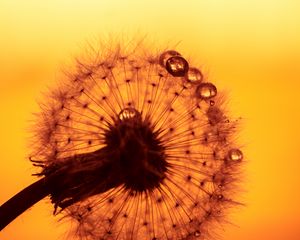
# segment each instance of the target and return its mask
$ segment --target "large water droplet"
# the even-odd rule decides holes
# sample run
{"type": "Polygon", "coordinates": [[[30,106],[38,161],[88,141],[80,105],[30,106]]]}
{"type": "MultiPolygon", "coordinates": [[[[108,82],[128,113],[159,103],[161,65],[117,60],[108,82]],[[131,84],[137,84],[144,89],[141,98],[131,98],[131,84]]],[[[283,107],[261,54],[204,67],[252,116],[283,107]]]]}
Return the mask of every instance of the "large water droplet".
{"type": "Polygon", "coordinates": [[[185,75],[188,71],[189,67],[188,63],[183,57],[179,56],[175,56],[170,58],[169,58],[166,63],[166,68],[167,70],[172,76],[177,77],[181,77],[185,76],[185,75]]]}
{"type": "Polygon", "coordinates": [[[189,69],[186,75],[186,79],[187,83],[192,84],[199,84],[203,79],[203,75],[199,69],[195,68],[189,68],[189,69]]]}
{"type": "Polygon", "coordinates": [[[125,108],[122,110],[121,111],[118,116],[120,120],[133,119],[142,117],[141,116],[140,114],[135,108],[131,107],[127,107],[129,108],[125,108]]]}
{"type": "Polygon", "coordinates": [[[228,155],[228,159],[232,161],[241,161],[243,158],[243,154],[241,150],[234,148],[236,149],[233,149],[229,150],[228,155]]]}
{"type": "Polygon", "coordinates": [[[200,83],[197,87],[196,92],[196,96],[202,99],[207,100],[212,98],[216,96],[217,94],[217,88],[212,83],[208,83],[208,82],[206,83],[200,83]]]}
{"type": "Polygon", "coordinates": [[[172,57],[177,56],[181,56],[181,54],[174,50],[169,50],[164,52],[160,55],[159,60],[159,64],[163,67],[165,68],[166,66],[167,60],[172,57]]]}

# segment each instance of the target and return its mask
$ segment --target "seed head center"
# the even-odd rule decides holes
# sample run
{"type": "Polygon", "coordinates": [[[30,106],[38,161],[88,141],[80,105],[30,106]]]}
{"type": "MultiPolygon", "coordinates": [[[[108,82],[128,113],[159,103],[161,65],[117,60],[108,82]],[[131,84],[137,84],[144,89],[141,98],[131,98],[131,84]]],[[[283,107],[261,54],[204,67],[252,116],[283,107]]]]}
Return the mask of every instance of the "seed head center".
{"type": "Polygon", "coordinates": [[[120,112],[119,117],[110,127],[105,136],[106,149],[108,150],[110,159],[119,170],[122,181],[125,185],[125,187],[140,192],[152,189],[159,186],[165,177],[165,173],[167,169],[167,165],[164,148],[158,138],[158,133],[154,131],[152,125],[147,121],[142,119],[141,114],[133,108],[125,108],[120,112]]]}

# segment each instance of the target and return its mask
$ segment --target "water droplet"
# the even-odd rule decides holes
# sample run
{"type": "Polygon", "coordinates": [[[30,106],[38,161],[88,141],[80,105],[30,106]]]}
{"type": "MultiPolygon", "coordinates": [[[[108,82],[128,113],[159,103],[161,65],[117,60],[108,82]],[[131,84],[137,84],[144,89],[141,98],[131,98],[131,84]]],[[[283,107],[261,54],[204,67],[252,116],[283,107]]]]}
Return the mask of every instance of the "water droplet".
{"type": "Polygon", "coordinates": [[[208,83],[208,82],[206,83],[200,83],[197,88],[196,91],[196,95],[200,98],[204,100],[207,100],[216,96],[217,94],[217,88],[212,83],[208,83]]]}
{"type": "Polygon", "coordinates": [[[127,107],[129,108],[124,108],[119,114],[119,116],[118,114],[120,120],[132,119],[136,118],[140,118],[141,116],[139,112],[134,108],[132,107],[127,107]]]}
{"type": "Polygon", "coordinates": [[[200,237],[201,235],[200,231],[198,230],[197,229],[194,233],[195,238],[196,237],[200,237]]]}
{"type": "Polygon", "coordinates": [[[210,101],[210,106],[213,106],[215,103],[215,101],[211,100],[210,101]]]}
{"type": "Polygon", "coordinates": [[[241,150],[237,149],[231,149],[230,151],[229,149],[228,156],[229,160],[234,161],[241,161],[243,158],[243,154],[241,150]]]}
{"type": "Polygon", "coordinates": [[[195,68],[189,68],[189,69],[186,75],[186,81],[191,84],[199,84],[203,79],[203,75],[199,69],[195,68]]]}
{"type": "Polygon", "coordinates": [[[175,56],[170,58],[169,58],[166,63],[166,68],[167,70],[172,76],[177,77],[181,77],[185,76],[185,75],[188,71],[189,67],[188,63],[183,57],[179,56],[175,56]]]}
{"type": "Polygon", "coordinates": [[[181,56],[181,54],[174,50],[169,50],[164,52],[160,55],[159,60],[159,64],[163,67],[165,68],[166,66],[167,60],[172,57],[177,56],[181,56]]]}

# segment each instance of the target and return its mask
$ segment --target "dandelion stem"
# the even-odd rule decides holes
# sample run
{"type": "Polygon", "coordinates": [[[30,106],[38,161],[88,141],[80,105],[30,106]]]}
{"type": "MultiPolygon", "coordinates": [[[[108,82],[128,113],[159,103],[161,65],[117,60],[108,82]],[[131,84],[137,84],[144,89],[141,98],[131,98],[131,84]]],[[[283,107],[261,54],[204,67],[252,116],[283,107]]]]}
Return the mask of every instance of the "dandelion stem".
{"type": "Polygon", "coordinates": [[[4,228],[17,217],[29,208],[42,199],[47,196],[50,192],[50,187],[51,185],[49,179],[44,177],[25,188],[0,206],[0,232],[4,228]]]}

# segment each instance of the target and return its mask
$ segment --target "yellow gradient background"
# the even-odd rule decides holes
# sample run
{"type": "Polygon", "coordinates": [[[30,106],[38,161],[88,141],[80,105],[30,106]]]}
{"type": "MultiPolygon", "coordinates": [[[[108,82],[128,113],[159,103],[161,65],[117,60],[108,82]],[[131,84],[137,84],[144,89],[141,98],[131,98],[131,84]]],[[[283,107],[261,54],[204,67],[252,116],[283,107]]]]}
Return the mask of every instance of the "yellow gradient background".
{"type": "MultiPolygon", "coordinates": [[[[294,0],[219,0],[178,1],[160,0],[140,0],[64,1],[0,0],[0,193],[0,205],[20,190],[37,180],[30,175],[36,171],[26,159],[29,150],[26,145],[29,134],[28,128],[33,112],[38,111],[38,106],[36,102],[59,75],[60,67],[83,49],[86,41],[103,36],[119,34],[127,35],[146,34],[150,40],[157,40],[162,43],[178,44],[179,50],[203,66],[206,74],[218,87],[229,92],[230,109],[234,117],[244,117],[239,142],[243,144],[247,162],[245,166],[244,191],[240,198],[247,206],[237,210],[228,219],[234,224],[227,224],[220,232],[219,240],[267,240],[300,240],[300,234],[300,62],[300,1],[294,0]]],[[[46,198],[18,218],[0,233],[0,240],[63,239],[70,225],[60,223],[52,215],[53,208],[46,198]]]]}

